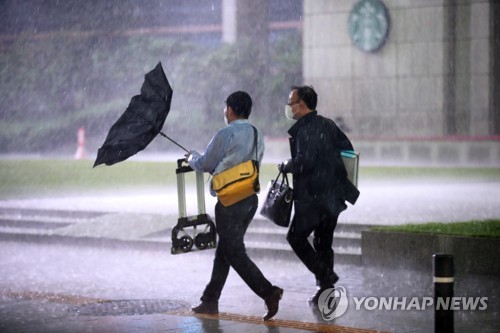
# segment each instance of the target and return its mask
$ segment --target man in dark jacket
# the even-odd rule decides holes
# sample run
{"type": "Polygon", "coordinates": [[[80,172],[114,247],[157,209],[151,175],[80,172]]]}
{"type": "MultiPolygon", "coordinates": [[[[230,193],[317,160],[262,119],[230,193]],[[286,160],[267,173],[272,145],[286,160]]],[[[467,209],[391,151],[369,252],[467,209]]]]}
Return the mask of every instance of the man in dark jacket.
{"type": "Polygon", "coordinates": [[[333,270],[334,256],[332,245],[334,232],[339,214],[347,208],[345,200],[354,204],[360,192],[349,182],[345,168],[340,155],[341,150],[354,150],[351,142],[332,120],[318,115],[316,110],[317,100],[317,94],[311,86],[292,87],[285,112],[287,117],[298,121],[289,129],[290,139],[291,159],[285,161],[279,165],[280,171],[293,174],[294,201],[295,213],[287,237],[289,243],[296,254],[309,270],[315,275],[317,284],[317,293],[308,301],[316,305],[320,295],[327,288],[333,288],[339,277],[333,270]],[[314,237],[312,247],[307,239],[312,232],[314,237]]]}

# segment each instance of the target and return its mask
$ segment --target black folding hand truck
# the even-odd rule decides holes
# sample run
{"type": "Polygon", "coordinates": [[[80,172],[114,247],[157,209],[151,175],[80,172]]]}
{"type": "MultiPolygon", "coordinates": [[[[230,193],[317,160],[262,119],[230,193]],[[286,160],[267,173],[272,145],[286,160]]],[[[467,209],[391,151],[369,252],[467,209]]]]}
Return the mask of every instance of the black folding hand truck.
{"type": "Polygon", "coordinates": [[[186,208],[185,173],[194,171],[187,163],[185,159],[179,159],[177,162],[177,167],[176,171],[177,179],[178,205],[179,214],[178,223],[173,227],[171,237],[172,243],[171,254],[177,254],[190,252],[193,248],[193,244],[199,250],[214,248],[216,247],[216,231],[214,223],[206,213],[205,206],[204,181],[203,173],[196,171],[196,182],[198,210],[198,215],[187,217],[186,208]]]}

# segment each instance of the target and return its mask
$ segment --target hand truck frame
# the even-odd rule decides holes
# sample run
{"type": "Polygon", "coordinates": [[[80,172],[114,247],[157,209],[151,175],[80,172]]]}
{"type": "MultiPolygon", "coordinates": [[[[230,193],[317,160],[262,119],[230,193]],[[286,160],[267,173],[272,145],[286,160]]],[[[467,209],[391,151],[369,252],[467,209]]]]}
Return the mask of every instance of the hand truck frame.
{"type": "Polygon", "coordinates": [[[190,252],[193,248],[193,244],[199,250],[211,249],[216,247],[217,241],[216,230],[215,225],[210,216],[206,214],[205,204],[204,181],[204,177],[202,172],[196,172],[196,182],[198,211],[198,215],[194,216],[187,216],[186,207],[185,173],[194,171],[189,165],[185,159],[178,159],[176,172],[177,180],[178,204],[179,217],[176,226],[173,226],[171,238],[172,241],[171,254],[178,254],[190,252]],[[203,226],[201,233],[197,228],[203,226]]]}

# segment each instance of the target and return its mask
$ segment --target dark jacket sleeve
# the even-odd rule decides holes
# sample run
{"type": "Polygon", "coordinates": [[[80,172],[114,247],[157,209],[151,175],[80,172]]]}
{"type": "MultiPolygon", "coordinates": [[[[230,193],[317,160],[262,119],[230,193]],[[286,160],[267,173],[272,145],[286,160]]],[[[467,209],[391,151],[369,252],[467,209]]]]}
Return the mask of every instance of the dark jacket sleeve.
{"type": "Polygon", "coordinates": [[[316,135],[311,135],[309,127],[304,129],[305,130],[300,131],[295,139],[295,156],[292,156],[292,174],[297,175],[308,173],[312,171],[316,167],[319,148],[319,143],[316,135]]]}

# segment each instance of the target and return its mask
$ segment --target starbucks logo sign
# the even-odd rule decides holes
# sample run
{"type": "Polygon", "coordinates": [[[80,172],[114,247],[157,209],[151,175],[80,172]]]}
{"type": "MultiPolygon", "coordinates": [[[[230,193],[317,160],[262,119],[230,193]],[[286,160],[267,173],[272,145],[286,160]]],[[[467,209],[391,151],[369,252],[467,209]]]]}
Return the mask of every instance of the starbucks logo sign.
{"type": "Polygon", "coordinates": [[[368,52],[374,52],[382,47],[389,33],[389,16],[388,11],[384,4],[379,0],[359,0],[354,6],[349,17],[349,34],[354,44],[363,51],[368,52]]]}

